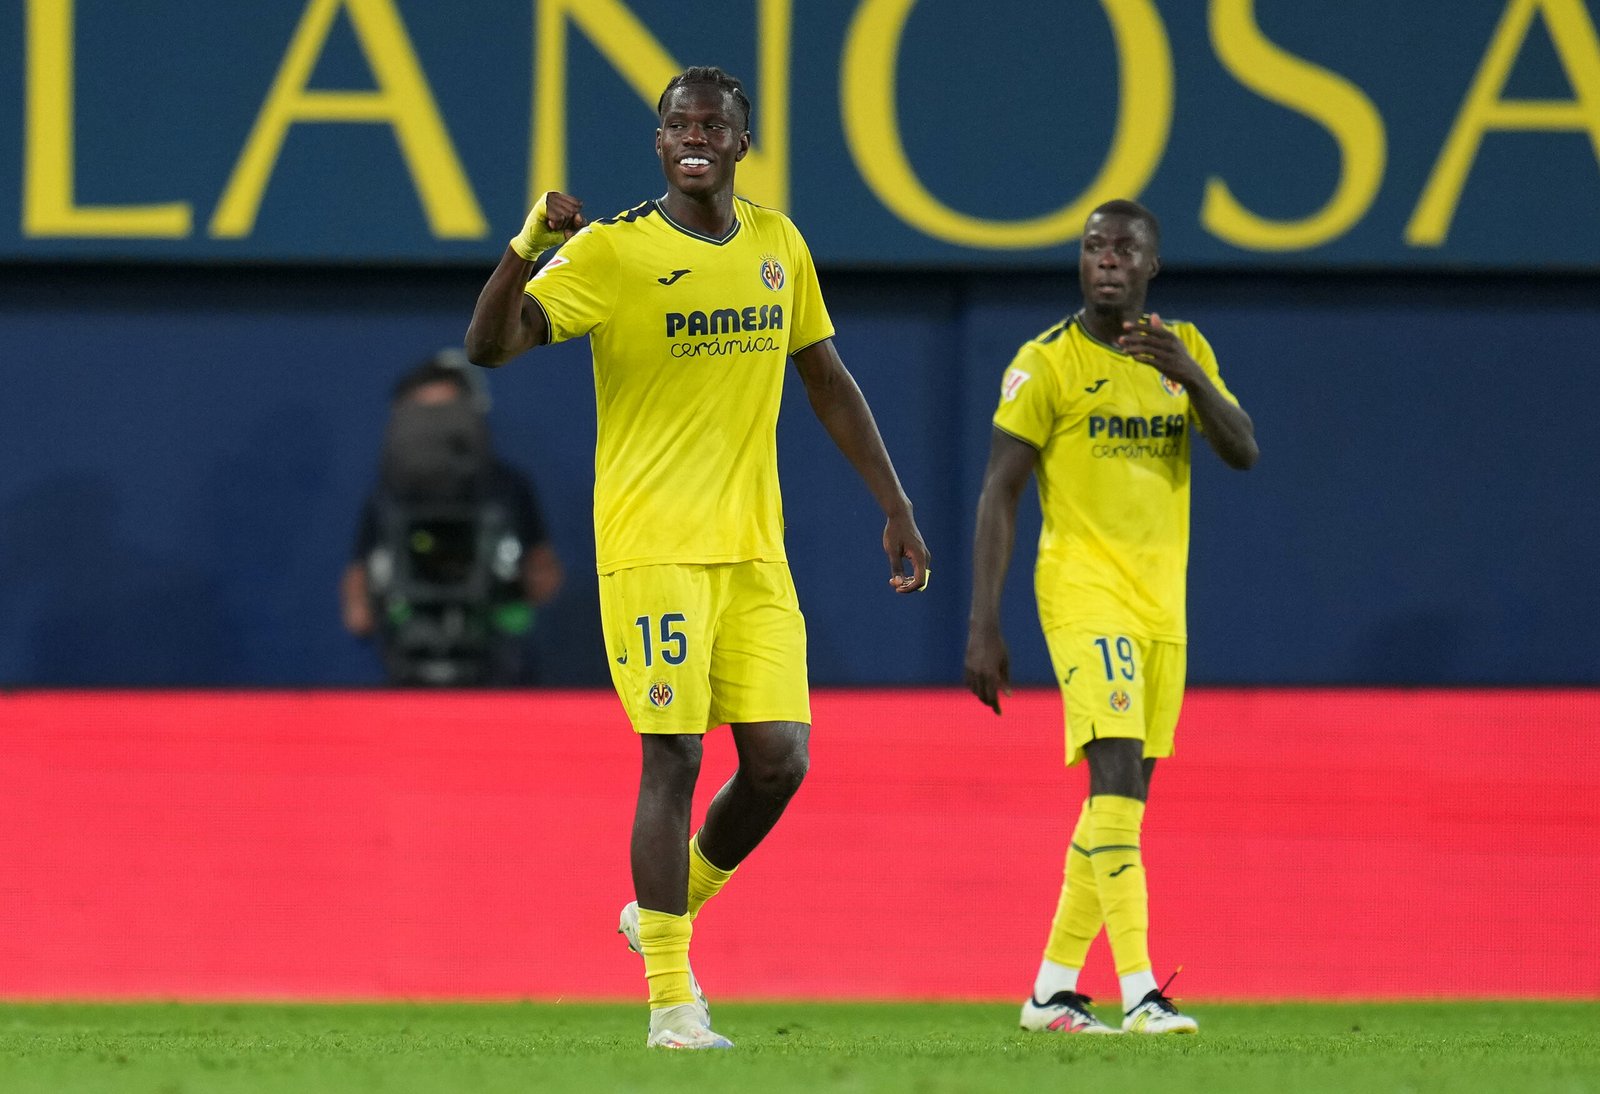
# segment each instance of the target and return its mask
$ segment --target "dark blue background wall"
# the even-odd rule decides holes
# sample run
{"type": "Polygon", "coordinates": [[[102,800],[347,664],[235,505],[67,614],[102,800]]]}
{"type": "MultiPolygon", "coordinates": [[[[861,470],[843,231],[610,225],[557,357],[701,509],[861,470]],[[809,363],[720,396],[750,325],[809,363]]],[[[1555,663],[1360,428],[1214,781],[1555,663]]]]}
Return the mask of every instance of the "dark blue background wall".
{"type": "MultiPolygon", "coordinates": [[[[0,683],[329,685],[378,681],[372,653],[340,630],[335,593],[360,501],[371,480],[392,379],[416,360],[459,339],[485,270],[434,271],[11,267],[0,272],[0,354],[7,383],[0,404],[0,683]]],[[[1191,580],[1191,678],[1200,683],[1600,683],[1600,596],[1589,551],[1600,538],[1588,427],[1600,322],[1594,278],[1218,275],[1167,272],[1152,293],[1156,310],[1198,322],[1217,348],[1226,378],[1256,419],[1262,462],[1242,476],[1198,453],[1191,580]]],[[[888,593],[875,507],[790,385],[780,436],[792,562],[810,625],[815,683],[952,683],[960,678],[972,521],[999,374],[1018,343],[1077,305],[1072,276],[841,273],[824,277],[844,357],[868,394],[937,560],[931,595],[900,599],[888,593]]],[[[490,376],[499,447],[535,476],[571,580],[538,624],[544,678],[551,683],[605,683],[598,631],[589,519],[593,418],[587,347],[565,345],[528,357],[490,376]]],[[[1049,679],[1029,586],[1037,507],[1030,499],[1008,590],[1007,623],[1019,679],[1049,679]]]]}

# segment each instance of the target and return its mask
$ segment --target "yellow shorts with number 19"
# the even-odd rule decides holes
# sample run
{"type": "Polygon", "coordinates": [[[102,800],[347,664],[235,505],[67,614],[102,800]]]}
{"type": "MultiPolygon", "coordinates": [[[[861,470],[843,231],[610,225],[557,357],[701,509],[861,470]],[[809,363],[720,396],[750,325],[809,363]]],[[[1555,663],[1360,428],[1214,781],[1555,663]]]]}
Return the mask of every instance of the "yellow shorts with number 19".
{"type": "Polygon", "coordinates": [[[748,561],[713,565],[669,564],[634,567],[599,576],[603,632],[614,686],[637,733],[701,734],[719,725],[782,720],[810,724],[805,624],[786,562],[748,561]]]}
{"type": "Polygon", "coordinates": [[[1069,767],[1083,759],[1085,744],[1100,738],[1130,738],[1142,741],[1145,758],[1167,757],[1174,752],[1175,731],[1182,705],[1186,673],[1186,647],[1182,644],[1156,641],[1088,628],[1063,628],[1048,632],[1045,636],[1063,698],[1066,724],[1066,761],[1069,767]]]}

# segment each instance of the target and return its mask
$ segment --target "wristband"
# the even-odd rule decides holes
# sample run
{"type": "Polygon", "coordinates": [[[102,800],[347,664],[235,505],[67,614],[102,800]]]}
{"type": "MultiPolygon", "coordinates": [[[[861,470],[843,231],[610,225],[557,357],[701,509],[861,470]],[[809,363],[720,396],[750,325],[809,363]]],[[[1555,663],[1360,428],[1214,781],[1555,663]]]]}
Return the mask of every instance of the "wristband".
{"type": "Polygon", "coordinates": [[[525,261],[534,261],[540,253],[563,242],[566,237],[563,231],[552,229],[548,226],[547,193],[540,197],[531,210],[520,233],[510,240],[510,247],[525,261]]]}

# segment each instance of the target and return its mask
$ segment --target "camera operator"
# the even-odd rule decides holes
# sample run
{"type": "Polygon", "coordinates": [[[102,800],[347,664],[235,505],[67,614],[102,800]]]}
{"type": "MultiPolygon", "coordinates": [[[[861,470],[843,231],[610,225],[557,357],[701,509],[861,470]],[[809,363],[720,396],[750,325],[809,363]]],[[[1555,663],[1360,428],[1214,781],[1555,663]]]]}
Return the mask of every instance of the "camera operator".
{"type": "Polygon", "coordinates": [[[402,686],[516,686],[535,682],[527,641],[538,608],[555,596],[563,581],[563,567],[549,542],[530,479],[494,455],[487,425],[488,399],[483,379],[458,350],[445,350],[403,375],[394,388],[377,486],[363,505],[353,554],[340,583],[344,628],[358,637],[375,639],[389,683],[402,686]]]}

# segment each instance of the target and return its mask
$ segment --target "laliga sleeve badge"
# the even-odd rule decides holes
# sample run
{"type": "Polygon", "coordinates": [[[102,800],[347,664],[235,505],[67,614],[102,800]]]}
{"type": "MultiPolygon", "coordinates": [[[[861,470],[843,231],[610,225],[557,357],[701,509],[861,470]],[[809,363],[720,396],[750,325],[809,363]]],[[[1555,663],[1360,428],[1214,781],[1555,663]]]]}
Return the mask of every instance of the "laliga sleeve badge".
{"type": "Polygon", "coordinates": [[[538,279],[565,266],[570,264],[570,260],[566,255],[558,253],[541,266],[534,275],[534,279],[538,279]]]}

